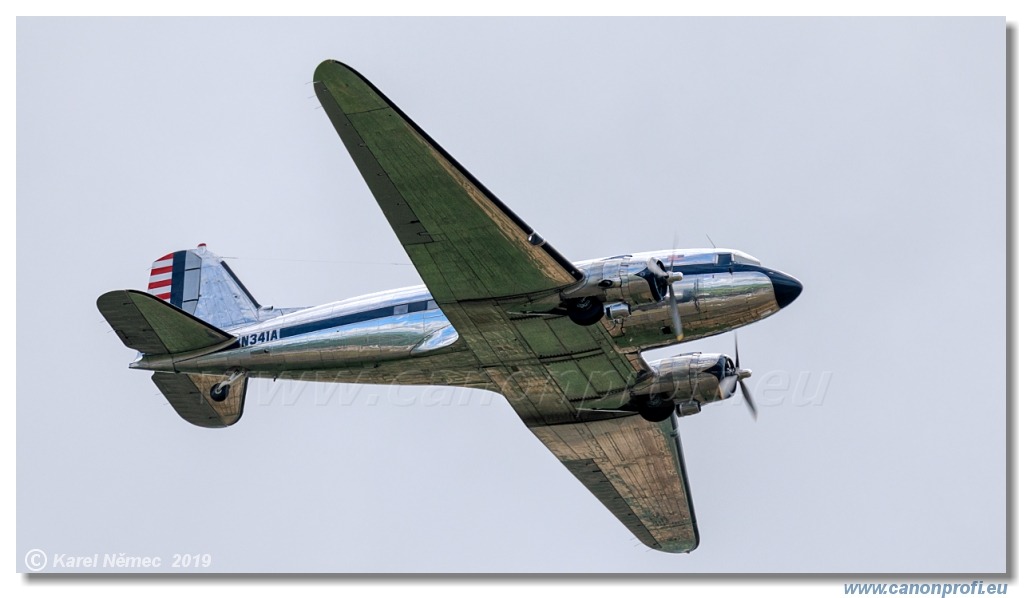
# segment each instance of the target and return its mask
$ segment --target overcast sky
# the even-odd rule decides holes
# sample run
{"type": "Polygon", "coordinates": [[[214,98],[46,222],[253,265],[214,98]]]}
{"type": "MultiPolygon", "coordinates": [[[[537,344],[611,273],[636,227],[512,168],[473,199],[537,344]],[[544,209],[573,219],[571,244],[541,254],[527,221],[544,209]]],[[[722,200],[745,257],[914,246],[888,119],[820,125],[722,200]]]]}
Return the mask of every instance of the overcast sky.
{"type": "MultiPolygon", "coordinates": [[[[1000,18],[912,20],[674,19],[175,19],[17,20],[18,394],[17,567],[30,549],[76,555],[210,553],[214,572],[996,572],[1005,569],[1006,490],[1005,289],[1005,24],[1000,18]],[[202,430],[180,420],[144,373],[126,370],[135,353],[122,345],[95,308],[95,297],[112,288],[144,288],[154,258],[204,242],[225,257],[262,304],[313,305],[420,281],[405,255],[315,98],[310,76],[324,58],[337,58],[359,70],[570,260],[708,243],[741,249],[803,281],[803,295],[778,315],[740,330],[743,367],[752,368],[762,415],[754,424],[740,400],[715,405],[680,423],[701,544],[692,555],[668,555],[644,548],[525,428],[503,398],[482,391],[252,382],[243,419],[229,430],[202,430]]],[[[653,359],[689,350],[732,352],[731,334],[652,353],[653,359]]]]}

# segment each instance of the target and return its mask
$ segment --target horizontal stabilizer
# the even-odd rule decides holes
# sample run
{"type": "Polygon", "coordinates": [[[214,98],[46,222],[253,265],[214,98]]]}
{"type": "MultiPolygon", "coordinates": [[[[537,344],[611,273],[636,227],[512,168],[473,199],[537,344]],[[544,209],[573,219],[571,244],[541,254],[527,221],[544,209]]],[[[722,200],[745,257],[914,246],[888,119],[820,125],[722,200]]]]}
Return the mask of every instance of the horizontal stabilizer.
{"type": "Polygon", "coordinates": [[[96,306],[126,346],[148,355],[177,354],[222,345],[234,337],[165,302],[145,292],[130,290],[119,290],[106,293],[98,298],[96,306]]]}
{"type": "Polygon", "coordinates": [[[201,427],[212,428],[223,428],[236,423],[241,417],[247,385],[247,378],[243,377],[231,383],[220,396],[224,398],[218,401],[212,397],[212,389],[219,383],[227,381],[226,376],[212,375],[180,374],[156,372],[152,378],[157,387],[180,416],[188,422],[201,427]]]}

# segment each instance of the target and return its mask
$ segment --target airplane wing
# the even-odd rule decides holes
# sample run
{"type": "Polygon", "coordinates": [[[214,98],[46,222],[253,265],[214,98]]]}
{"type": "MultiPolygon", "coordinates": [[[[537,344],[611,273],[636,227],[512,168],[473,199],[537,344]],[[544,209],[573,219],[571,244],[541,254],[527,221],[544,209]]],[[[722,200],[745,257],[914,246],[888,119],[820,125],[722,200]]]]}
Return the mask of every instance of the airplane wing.
{"type": "Polygon", "coordinates": [[[328,60],[315,71],[314,84],[319,99],[388,220],[437,302],[522,295],[566,286],[581,277],[573,265],[541,240],[537,234],[495,197],[358,73],[339,63],[328,60]]]}
{"type": "Polygon", "coordinates": [[[620,413],[580,409],[581,402],[626,391],[644,365],[637,353],[620,353],[604,325],[579,326],[562,316],[521,314],[515,307],[540,297],[549,297],[582,277],[575,267],[502,203],[367,80],[343,63],[325,60],[314,73],[314,87],[319,100],[428,289],[492,383],[492,388],[504,395],[529,428],[642,542],[656,549],[674,552],[693,550],[697,541],[681,452],[673,423],[658,425],[620,413]]]}
{"type": "Polygon", "coordinates": [[[675,416],[656,424],[635,416],[594,422],[532,428],[532,430],[572,473],[645,545],[667,552],[690,552],[698,545],[699,537],[693,516],[693,511],[675,416]]]}

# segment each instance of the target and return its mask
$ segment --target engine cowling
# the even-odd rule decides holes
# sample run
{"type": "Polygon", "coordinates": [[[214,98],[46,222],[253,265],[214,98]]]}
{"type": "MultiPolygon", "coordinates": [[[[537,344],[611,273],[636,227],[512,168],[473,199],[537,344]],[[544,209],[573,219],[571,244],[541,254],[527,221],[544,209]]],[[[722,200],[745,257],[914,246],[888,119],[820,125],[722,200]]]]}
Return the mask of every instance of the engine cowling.
{"type": "Polygon", "coordinates": [[[612,258],[588,264],[580,269],[583,277],[579,283],[562,293],[563,300],[570,300],[582,298],[594,298],[605,304],[622,303],[631,307],[658,302],[665,298],[668,290],[666,282],[653,275],[648,269],[646,260],[629,256],[625,256],[618,258],[612,258]]]}
{"type": "Polygon", "coordinates": [[[731,357],[723,354],[703,353],[690,353],[650,362],[648,373],[640,378],[630,389],[631,401],[643,417],[657,421],[667,418],[674,409],[680,415],[696,414],[703,405],[729,398],[736,391],[735,384],[723,386],[722,381],[736,369],[731,357]]]}

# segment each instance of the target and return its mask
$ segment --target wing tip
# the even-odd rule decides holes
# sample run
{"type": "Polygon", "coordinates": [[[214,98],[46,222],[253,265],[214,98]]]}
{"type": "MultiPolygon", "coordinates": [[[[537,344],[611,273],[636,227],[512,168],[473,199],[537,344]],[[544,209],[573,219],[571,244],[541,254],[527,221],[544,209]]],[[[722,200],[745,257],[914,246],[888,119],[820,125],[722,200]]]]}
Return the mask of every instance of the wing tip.
{"type": "Polygon", "coordinates": [[[326,75],[333,73],[336,74],[340,71],[347,71],[356,75],[362,79],[366,79],[353,68],[347,64],[335,59],[326,59],[319,64],[314,71],[314,81],[322,81],[326,75]]]}
{"type": "Polygon", "coordinates": [[[692,540],[688,539],[675,542],[669,541],[654,548],[659,551],[667,553],[680,554],[686,554],[690,553],[698,547],[699,543],[699,538],[695,535],[692,540]]]}
{"type": "Polygon", "coordinates": [[[104,305],[119,299],[125,295],[127,291],[119,289],[117,290],[107,291],[99,296],[96,300],[96,304],[98,309],[103,312],[104,305]]]}

